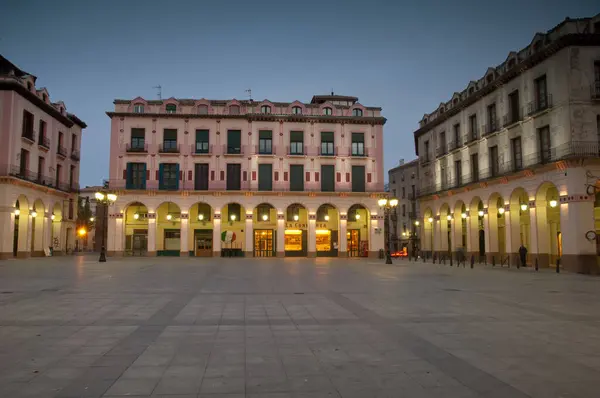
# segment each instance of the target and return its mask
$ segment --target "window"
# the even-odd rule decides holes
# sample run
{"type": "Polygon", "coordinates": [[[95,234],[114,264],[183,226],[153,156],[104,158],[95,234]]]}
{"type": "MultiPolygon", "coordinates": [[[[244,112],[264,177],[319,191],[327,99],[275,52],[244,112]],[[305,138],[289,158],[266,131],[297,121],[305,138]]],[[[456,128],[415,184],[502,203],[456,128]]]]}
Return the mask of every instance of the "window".
{"type": "Polygon", "coordinates": [[[23,111],[22,126],[22,136],[29,139],[33,141],[34,139],[34,118],[33,114],[25,110],[23,111]]]}
{"type": "Polygon", "coordinates": [[[271,112],[271,107],[267,105],[263,105],[262,107],[261,105],[261,113],[266,114],[270,114],[271,112]]]}
{"type": "Polygon", "coordinates": [[[477,119],[476,114],[472,114],[474,115],[469,116],[469,136],[470,140],[475,140],[478,138],[477,119]]]}
{"type": "Polygon", "coordinates": [[[141,128],[132,128],[131,131],[131,139],[130,150],[135,151],[143,151],[145,148],[145,129],[141,128]]]}
{"type": "Polygon", "coordinates": [[[209,163],[198,163],[194,166],[195,170],[194,189],[196,190],[209,190],[209,163]]]}
{"type": "Polygon", "coordinates": [[[146,189],[146,163],[127,163],[126,174],[126,189],[146,189]]]}
{"type": "Polygon", "coordinates": [[[286,221],[291,222],[297,222],[295,215],[296,216],[300,217],[300,211],[301,207],[297,205],[291,205],[287,208],[286,213],[286,221]]]}
{"type": "Polygon", "coordinates": [[[365,156],[364,139],[364,133],[352,133],[352,146],[351,150],[352,152],[352,156],[365,156]]]}
{"type": "Polygon", "coordinates": [[[548,106],[547,84],[545,74],[535,80],[534,84],[535,94],[534,112],[546,109],[548,106]]]}
{"type": "Polygon", "coordinates": [[[290,134],[290,149],[289,154],[292,155],[303,155],[304,153],[303,136],[303,132],[301,131],[291,131],[290,134]]]}
{"type": "Polygon", "coordinates": [[[199,105],[197,110],[199,115],[207,115],[208,113],[208,106],[206,105],[199,105]]]}
{"type": "Polygon", "coordinates": [[[459,147],[463,144],[461,144],[460,127],[460,123],[459,125],[458,123],[453,126],[453,130],[454,136],[455,147],[459,147]]]}
{"type": "Polygon", "coordinates": [[[39,143],[43,145],[46,144],[47,146],[46,139],[46,134],[47,126],[46,122],[41,119],[39,121],[39,132],[38,130],[39,143]]]}
{"type": "Polygon", "coordinates": [[[133,108],[134,113],[144,113],[144,105],[142,104],[135,104],[133,108]]]}
{"type": "Polygon", "coordinates": [[[296,115],[302,115],[302,108],[298,106],[294,106],[293,108],[292,106],[292,113],[296,115]]]}
{"type": "Polygon", "coordinates": [[[177,113],[176,112],[176,108],[177,108],[175,104],[167,104],[166,107],[166,113],[171,114],[177,113]]]}
{"type": "Polygon", "coordinates": [[[361,117],[363,116],[363,112],[362,109],[355,108],[352,112],[352,116],[357,117],[361,117]]]}
{"type": "Polygon", "coordinates": [[[30,152],[25,149],[21,148],[20,157],[20,162],[19,175],[22,176],[26,177],[28,175],[29,159],[29,153],[30,152]]]}
{"type": "Polygon", "coordinates": [[[428,140],[424,142],[424,161],[427,162],[429,161],[429,142],[428,140]]]}
{"type": "Polygon", "coordinates": [[[416,196],[415,185],[411,185],[411,195],[410,199],[413,200],[414,200],[416,196]]]}
{"type": "Polygon", "coordinates": [[[404,204],[402,204],[402,215],[403,217],[406,216],[406,205],[404,204]]]}
{"type": "Polygon", "coordinates": [[[461,160],[456,160],[455,163],[455,174],[456,186],[461,186],[462,184],[462,164],[461,160]]]}
{"type": "Polygon", "coordinates": [[[512,149],[513,167],[513,171],[517,171],[522,169],[523,168],[522,157],[522,152],[521,137],[517,137],[517,138],[512,139],[511,144],[512,149]]]}
{"type": "Polygon", "coordinates": [[[239,115],[240,113],[240,107],[237,105],[231,105],[229,108],[229,114],[232,115],[239,115]]]}
{"type": "Polygon", "coordinates": [[[164,152],[177,152],[178,150],[177,139],[177,130],[175,129],[164,129],[163,134],[163,148],[162,148],[164,152]]]}
{"type": "Polygon", "coordinates": [[[39,181],[43,181],[44,179],[44,175],[43,177],[44,171],[44,166],[45,160],[44,158],[40,156],[38,159],[37,180],[39,181]]]}
{"type": "Polygon", "coordinates": [[[471,165],[472,181],[476,183],[479,179],[479,173],[478,158],[478,154],[472,154],[471,157],[471,165]]]}
{"type": "Polygon", "coordinates": [[[322,113],[323,111],[323,115],[332,115],[332,108],[328,107],[324,107],[322,113]]]}
{"type": "Polygon", "coordinates": [[[335,165],[321,165],[321,192],[335,192],[335,165]]]}
{"type": "Polygon", "coordinates": [[[77,136],[74,134],[72,134],[72,143],[71,148],[72,152],[77,150],[77,136]]]}
{"type": "Polygon", "coordinates": [[[75,166],[73,165],[70,166],[69,175],[69,189],[73,190],[73,189],[77,188],[75,186],[75,166]]]}
{"type": "Polygon", "coordinates": [[[441,162],[440,163],[440,168],[441,186],[442,190],[444,190],[448,188],[448,175],[446,167],[446,159],[442,159],[445,161],[441,162]]]}
{"type": "Polygon", "coordinates": [[[234,220],[238,221],[242,221],[241,218],[241,208],[240,204],[236,203],[231,203],[227,205],[228,209],[227,210],[228,221],[232,221],[232,215],[235,216],[234,220]]]}
{"type": "Polygon", "coordinates": [[[63,138],[64,136],[62,132],[59,132],[58,139],[58,144],[57,153],[62,154],[63,156],[66,154],[66,150],[63,146],[64,138],[63,138]]]}
{"type": "Polygon", "coordinates": [[[229,190],[234,190],[238,191],[241,190],[241,164],[227,164],[226,189],[229,190]]]}
{"type": "Polygon", "coordinates": [[[27,84],[27,89],[30,91],[32,91],[33,87],[32,83],[28,81],[27,84]]]}
{"type": "Polygon", "coordinates": [[[262,130],[260,131],[259,132],[259,154],[272,154],[272,131],[262,130]]]}
{"type": "Polygon", "coordinates": [[[47,102],[48,97],[46,96],[48,95],[44,94],[42,96],[43,101],[46,102],[47,102]]]}
{"type": "Polygon", "coordinates": [[[290,165],[290,191],[304,191],[304,165],[290,165]]]}
{"type": "Polygon", "coordinates": [[[551,161],[551,148],[550,133],[549,126],[546,126],[539,129],[538,130],[539,144],[541,156],[540,162],[544,163],[551,161]]]}
{"type": "Polygon", "coordinates": [[[273,177],[272,168],[273,168],[272,164],[258,164],[258,187],[259,191],[272,191],[272,187],[273,177]]]}
{"type": "Polygon", "coordinates": [[[334,154],[334,133],[332,132],[321,132],[321,153],[319,154],[326,156],[333,156],[334,154]]]}
{"type": "Polygon", "coordinates": [[[520,111],[519,90],[515,90],[509,94],[509,114],[508,123],[511,124],[516,122],[521,118],[519,117],[520,111]]]}
{"type": "Polygon", "coordinates": [[[260,221],[269,222],[271,217],[271,207],[266,204],[262,204],[257,206],[257,220],[260,221]],[[264,216],[266,216],[266,220],[265,218],[264,216]]]}
{"type": "Polygon", "coordinates": [[[474,93],[475,89],[473,88],[475,87],[470,87],[468,93],[469,91],[469,95],[475,94],[474,93]]]}
{"type": "Polygon", "coordinates": [[[209,152],[209,130],[196,130],[195,151],[195,153],[206,154],[210,153],[209,152]]]}
{"type": "Polygon", "coordinates": [[[62,165],[58,164],[56,166],[56,186],[58,189],[61,183],[62,165]]]}
{"type": "Polygon", "coordinates": [[[352,165],[352,192],[365,192],[365,166],[358,166],[352,165]]]}
{"type": "Polygon", "coordinates": [[[491,176],[494,177],[499,175],[499,165],[498,150],[498,146],[496,145],[489,148],[489,154],[490,168],[491,176]]]}
{"type": "Polygon", "coordinates": [[[488,125],[486,133],[491,133],[496,131],[497,129],[496,109],[496,105],[497,104],[493,103],[487,107],[488,125]]]}
{"type": "Polygon", "coordinates": [[[445,154],[447,151],[447,145],[445,132],[441,132],[440,135],[440,143],[439,147],[440,151],[440,154],[445,154]]]}
{"type": "Polygon", "coordinates": [[[405,199],[406,196],[405,187],[402,187],[402,194],[401,198],[404,199],[405,199]]]}
{"type": "Polygon", "coordinates": [[[225,153],[232,154],[241,154],[241,130],[228,130],[227,135],[227,152],[225,153]]]}
{"type": "Polygon", "coordinates": [[[161,163],[159,166],[159,190],[178,190],[179,186],[179,164],[167,163],[161,163]]]}

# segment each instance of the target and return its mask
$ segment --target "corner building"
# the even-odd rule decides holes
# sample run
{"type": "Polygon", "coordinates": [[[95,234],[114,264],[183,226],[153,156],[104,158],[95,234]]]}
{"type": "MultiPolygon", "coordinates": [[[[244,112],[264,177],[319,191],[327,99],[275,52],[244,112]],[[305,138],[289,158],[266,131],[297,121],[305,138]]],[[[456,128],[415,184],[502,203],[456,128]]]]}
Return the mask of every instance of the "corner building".
{"type": "Polygon", "coordinates": [[[600,15],[591,18],[567,19],[547,32],[536,34],[529,45],[519,51],[509,53],[504,62],[487,70],[479,80],[470,82],[463,91],[455,93],[449,101],[440,104],[436,110],[424,116],[414,134],[420,169],[419,204],[422,217],[421,227],[422,249],[429,255],[460,257],[464,255],[489,263],[517,265],[521,244],[528,249],[528,266],[555,267],[558,259],[566,269],[583,273],[599,273],[600,185],[600,15]]]}
{"type": "Polygon", "coordinates": [[[356,97],[334,95],[323,96],[313,96],[311,103],[191,99],[143,100],[114,100],[115,110],[107,113],[111,120],[110,174],[109,188],[118,195],[118,200],[109,210],[107,251],[109,255],[188,256],[253,256],[257,257],[314,256],[346,257],[376,256],[383,247],[383,217],[376,202],[383,194],[383,126],[385,122],[380,108],[362,106],[356,97]]]}

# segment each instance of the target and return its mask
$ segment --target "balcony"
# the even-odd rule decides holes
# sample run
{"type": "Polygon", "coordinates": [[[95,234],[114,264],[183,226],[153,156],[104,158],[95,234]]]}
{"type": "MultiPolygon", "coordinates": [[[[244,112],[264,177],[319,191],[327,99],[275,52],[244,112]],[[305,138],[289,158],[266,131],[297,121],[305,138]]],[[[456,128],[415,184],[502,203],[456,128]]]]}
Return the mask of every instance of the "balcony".
{"type": "Polygon", "coordinates": [[[518,109],[518,110],[510,112],[507,114],[503,116],[503,127],[507,127],[515,124],[522,120],[523,118],[521,109],[518,109]]]}
{"type": "Polygon", "coordinates": [[[50,141],[47,137],[43,136],[40,136],[38,142],[38,146],[43,149],[48,150],[50,149],[50,141]]]}
{"type": "Polygon", "coordinates": [[[304,145],[296,145],[294,146],[287,146],[286,149],[286,154],[289,156],[302,156],[306,155],[306,146],[304,145]]]}
{"type": "Polygon", "coordinates": [[[419,162],[421,166],[424,166],[430,163],[431,159],[430,160],[429,156],[424,156],[419,158],[419,162]]]}
{"type": "Polygon", "coordinates": [[[212,155],[213,153],[213,145],[210,145],[204,142],[195,142],[197,143],[191,145],[191,154],[194,155],[212,155]]]}
{"type": "Polygon", "coordinates": [[[166,143],[162,143],[160,144],[159,145],[159,153],[164,154],[179,154],[180,152],[180,145],[178,144],[166,143]]]}
{"type": "Polygon", "coordinates": [[[590,90],[591,98],[593,101],[600,101],[600,81],[596,81],[595,83],[590,86],[590,90]]]}
{"type": "Polygon", "coordinates": [[[70,158],[74,161],[79,161],[80,159],[80,152],[77,150],[72,150],[70,158]]]}
{"type": "Polygon", "coordinates": [[[492,119],[489,123],[485,125],[483,131],[483,135],[484,137],[492,134],[498,131],[498,128],[499,124],[497,119],[492,119]]]}
{"type": "Polygon", "coordinates": [[[148,151],[148,144],[136,144],[134,145],[130,144],[126,144],[126,152],[129,153],[147,153],[148,151]]]}
{"type": "Polygon", "coordinates": [[[34,142],[35,144],[35,134],[33,130],[24,130],[22,134],[22,138],[26,139],[28,141],[33,144],[34,142]]]}
{"type": "Polygon", "coordinates": [[[0,165],[0,176],[9,176],[14,177],[37,184],[67,192],[78,192],[80,186],[76,183],[57,183],[55,179],[23,168],[17,165],[0,165]]]}
{"type": "Polygon", "coordinates": [[[471,143],[477,140],[478,140],[479,136],[478,134],[478,130],[476,128],[472,130],[464,137],[464,143],[467,144],[471,143]]]}
{"type": "Polygon", "coordinates": [[[553,107],[552,100],[552,94],[546,94],[548,95],[541,96],[528,104],[528,113],[527,111],[528,116],[532,116],[549,108],[553,107]]]}
{"type": "Polygon", "coordinates": [[[323,146],[320,146],[319,149],[319,156],[337,156],[338,154],[337,149],[338,151],[337,147],[333,148],[323,148],[323,146]]]}
{"type": "Polygon", "coordinates": [[[260,145],[255,145],[254,148],[254,154],[261,155],[270,156],[275,154],[272,144],[271,145],[271,146],[266,145],[261,148],[260,145]]]}
{"type": "Polygon", "coordinates": [[[447,149],[446,145],[442,145],[444,146],[437,147],[436,150],[436,157],[440,157],[446,154],[447,153],[447,149]]]}
{"type": "Polygon", "coordinates": [[[457,140],[453,140],[448,143],[448,152],[451,152],[455,150],[459,147],[460,147],[460,142],[456,141],[457,140]]]}
{"type": "Polygon", "coordinates": [[[57,148],[57,154],[63,158],[66,158],[67,152],[66,148],[62,146],[59,145],[57,148]]]}
{"type": "Polygon", "coordinates": [[[227,144],[223,144],[225,145],[222,145],[222,153],[225,155],[243,155],[244,153],[243,148],[240,146],[228,146],[227,144]]]}
{"type": "Polygon", "coordinates": [[[348,152],[349,156],[354,157],[368,157],[369,155],[369,153],[368,148],[362,147],[364,148],[355,148],[354,151],[351,147],[348,152]]]}

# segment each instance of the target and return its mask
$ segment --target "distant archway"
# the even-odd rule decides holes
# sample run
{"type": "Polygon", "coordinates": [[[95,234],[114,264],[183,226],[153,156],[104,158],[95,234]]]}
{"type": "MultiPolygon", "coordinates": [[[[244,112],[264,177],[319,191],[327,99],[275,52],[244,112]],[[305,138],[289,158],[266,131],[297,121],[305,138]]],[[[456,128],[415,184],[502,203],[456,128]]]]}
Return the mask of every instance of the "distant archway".
{"type": "Polygon", "coordinates": [[[361,204],[354,204],[349,209],[347,215],[347,251],[349,257],[367,257],[369,252],[370,212],[361,204]]]}

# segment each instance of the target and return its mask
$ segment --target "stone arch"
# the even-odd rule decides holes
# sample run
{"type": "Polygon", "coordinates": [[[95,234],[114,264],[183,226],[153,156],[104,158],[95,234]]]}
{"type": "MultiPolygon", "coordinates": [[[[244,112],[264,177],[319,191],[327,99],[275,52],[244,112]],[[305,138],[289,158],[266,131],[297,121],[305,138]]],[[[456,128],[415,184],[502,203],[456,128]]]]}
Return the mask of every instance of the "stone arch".
{"type": "Polygon", "coordinates": [[[156,223],[156,245],[157,255],[162,256],[179,256],[181,251],[181,222],[182,218],[186,218],[187,214],[181,212],[179,205],[170,201],[164,201],[156,209],[155,217],[156,223]]]}
{"type": "Polygon", "coordinates": [[[246,233],[252,233],[246,230],[247,209],[239,202],[230,202],[221,207],[221,248],[233,255],[239,255],[246,250],[249,250],[245,246],[245,239],[246,233]]]}
{"type": "Polygon", "coordinates": [[[213,238],[213,231],[214,227],[213,216],[214,211],[211,205],[205,202],[200,201],[191,205],[188,211],[188,218],[189,222],[187,244],[190,256],[205,257],[209,257],[213,255],[213,249],[214,245],[213,238]]]}
{"type": "Polygon", "coordinates": [[[308,232],[308,223],[309,221],[308,208],[300,203],[291,203],[286,207],[284,215],[285,222],[284,241],[284,249],[286,257],[302,257],[308,255],[308,243],[309,239],[308,232]]]}
{"type": "Polygon", "coordinates": [[[460,261],[467,253],[468,241],[467,230],[468,216],[466,204],[462,200],[458,200],[454,205],[453,218],[453,225],[454,229],[453,240],[453,248],[456,252],[456,259],[460,261]]]}
{"type": "Polygon", "coordinates": [[[507,216],[505,204],[503,197],[497,192],[495,192],[490,195],[488,202],[489,244],[488,261],[499,263],[506,257],[506,220],[507,216]]]}
{"type": "Polygon", "coordinates": [[[54,252],[59,252],[63,242],[65,238],[62,233],[63,213],[62,202],[56,201],[52,208],[51,220],[52,218],[51,239],[51,243],[54,252]]]}
{"type": "Polygon", "coordinates": [[[526,190],[522,186],[514,189],[510,196],[510,209],[509,214],[511,237],[510,241],[511,253],[511,263],[516,263],[519,259],[519,249],[522,245],[530,251],[531,249],[531,233],[529,200],[529,196],[526,190]]]}
{"type": "Polygon", "coordinates": [[[367,256],[369,251],[370,213],[367,207],[360,203],[355,203],[349,207],[347,214],[347,232],[346,236],[347,244],[347,252],[350,257],[362,257],[367,256]]]}
{"type": "Polygon", "coordinates": [[[475,256],[480,261],[484,260],[485,253],[487,252],[487,243],[484,225],[485,217],[485,211],[483,201],[478,195],[472,198],[469,207],[469,215],[468,220],[471,231],[469,235],[469,239],[471,244],[469,254],[475,256]]]}
{"type": "Polygon", "coordinates": [[[133,201],[123,207],[123,218],[125,241],[124,250],[125,254],[138,255],[142,255],[146,253],[148,249],[148,235],[149,217],[156,216],[156,214],[150,214],[148,208],[144,203],[137,201],[133,201]]]}
{"type": "Polygon", "coordinates": [[[562,254],[562,240],[560,218],[560,201],[558,189],[552,182],[546,181],[541,184],[536,191],[535,200],[537,230],[538,240],[538,253],[537,255],[540,266],[544,267],[548,266],[555,267],[556,261],[562,254]]]}
{"type": "Polygon", "coordinates": [[[316,215],[315,245],[317,257],[337,257],[340,245],[339,211],[337,207],[330,203],[323,203],[317,208],[316,215]]]}
{"type": "Polygon", "coordinates": [[[439,215],[439,220],[440,240],[439,251],[446,255],[451,249],[452,244],[451,229],[451,223],[452,219],[450,207],[449,207],[448,203],[444,203],[440,206],[439,215]]]}

